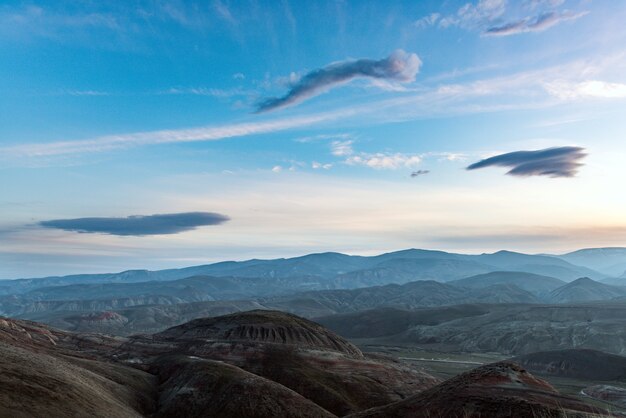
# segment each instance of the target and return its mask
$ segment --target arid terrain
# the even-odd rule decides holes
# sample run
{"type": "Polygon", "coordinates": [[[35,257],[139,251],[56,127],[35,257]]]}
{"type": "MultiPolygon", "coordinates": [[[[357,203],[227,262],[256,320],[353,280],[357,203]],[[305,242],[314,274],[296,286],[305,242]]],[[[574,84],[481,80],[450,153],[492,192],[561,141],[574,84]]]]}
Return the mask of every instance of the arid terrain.
{"type": "Polygon", "coordinates": [[[0,416],[182,416],[245,417],[290,416],[504,417],[619,416],[626,408],[626,287],[587,266],[577,266],[555,256],[537,256],[506,252],[473,256],[418,250],[409,250],[372,257],[319,254],[292,259],[227,263],[161,272],[135,271],[109,275],[85,275],[0,282],[0,308],[4,316],[0,321],[0,416]]]}
{"type": "Polygon", "coordinates": [[[33,322],[5,319],[0,320],[0,382],[0,416],[129,416],[247,417],[420,416],[511,416],[512,410],[521,417],[544,416],[608,416],[608,410],[560,393],[546,381],[534,377],[515,363],[500,362],[482,366],[445,381],[429,374],[420,368],[389,356],[365,353],[348,341],[315,323],[286,313],[257,310],[218,317],[198,319],[153,335],[139,335],[127,338],[90,334],[78,334],[52,329],[33,322]]]}

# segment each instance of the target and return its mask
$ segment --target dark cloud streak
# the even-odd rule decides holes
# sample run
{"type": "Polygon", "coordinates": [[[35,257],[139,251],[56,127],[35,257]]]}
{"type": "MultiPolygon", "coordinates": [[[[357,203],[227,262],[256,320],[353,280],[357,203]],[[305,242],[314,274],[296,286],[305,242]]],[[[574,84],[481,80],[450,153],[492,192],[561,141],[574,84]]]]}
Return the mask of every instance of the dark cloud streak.
{"type": "Polygon", "coordinates": [[[430,170],[418,170],[411,173],[410,177],[415,178],[420,176],[425,175],[430,173],[430,170]]]}
{"type": "Polygon", "coordinates": [[[520,177],[537,176],[562,177],[574,177],[579,169],[583,164],[579,161],[587,155],[581,147],[568,146],[532,151],[520,151],[503,154],[482,160],[467,167],[467,170],[473,170],[487,167],[496,166],[511,167],[507,174],[520,177]]]}
{"type": "Polygon", "coordinates": [[[355,78],[360,77],[391,80],[402,82],[408,82],[413,81],[421,65],[419,57],[415,54],[397,50],[388,57],[380,60],[364,59],[335,63],[308,73],[293,85],[287,94],[281,97],[269,98],[261,102],[257,108],[257,113],[270,111],[299,103],[337,85],[345,83],[355,78]]]}
{"type": "Polygon", "coordinates": [[[123,236],[139,236],[169,234],[175,234],[195,229],[200,226],[217,225],[228,221],[229,217],[217,213],[205,212],[190,212],[184,213],[148,215],[144,216],[140,215],[118,218],[94,217],[90,218],[64,219],[41,221],[38,225],[43,227],[83,233],[100,233],[123,236]]]}

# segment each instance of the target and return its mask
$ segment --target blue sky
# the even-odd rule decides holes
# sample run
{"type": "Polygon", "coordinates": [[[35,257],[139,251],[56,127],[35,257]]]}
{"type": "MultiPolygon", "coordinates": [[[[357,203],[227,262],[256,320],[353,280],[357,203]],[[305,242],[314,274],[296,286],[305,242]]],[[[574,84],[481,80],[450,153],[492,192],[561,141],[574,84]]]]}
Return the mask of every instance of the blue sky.
{"type": "Polygon", "coordinates": [[[221,1],[36,2],[2,2],[0,11],[0,278],[181,266],[228,259],[287,256],[328,250],[364,254],[410,247],[476,252],[508,249],[533,252],[564,251],[581,247],[626,245],[626,196],[621,192],[626,175],[623,114],[626,109],[626,7],[619,2],[579,0],[350,2],[221,1]],[[466,167],[486,158],[506,154],[498,160],[520,165],[515,152],[556,148],[561,160],[551,159],[552,152],[523,155],[525,166],[493,166],[492,160],[469,172],[466,167]],[[184,222],[182,227],[163,226],[161,222],[184,222]]]}

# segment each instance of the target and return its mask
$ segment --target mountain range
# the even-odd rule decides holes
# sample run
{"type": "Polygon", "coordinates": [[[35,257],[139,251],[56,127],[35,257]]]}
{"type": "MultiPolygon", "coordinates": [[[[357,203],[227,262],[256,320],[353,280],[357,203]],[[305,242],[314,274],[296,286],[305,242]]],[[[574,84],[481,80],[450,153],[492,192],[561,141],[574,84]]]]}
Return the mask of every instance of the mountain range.
{"type": "MultiPolygon", "coordinates": [[[[423,280],[451,281],[478,274],[504,270],[526,272],[553,277],[566,281],[571,281],[584,276],[597,280],[618,277],[623,273],[611,275],[590,268],[604,265],[597,260],[605,249],[579,250],[577,257],[571,253],[560,256],[532,255],[502,250],[492,254],[468,255],[429,250],[410,249],[368,257],[348,255],[337,253],[321,253],[286,259],[233,261],[175,269],[153,271],[145,270],[133,270],[108,274],[86,274],[28,279],[0,280],[0,295],[20,294],[44,287],[61,286],[77,284],[128,283],[155,281],[168,281],[201,275],[217,277],[229,277],[267,279],[291,279],[283,283],[299,290],[309,290],[329,288],[351,288],[423,280]],[[589,252],[597,255],[582,257],[589,252]],[[567,259],[580,262],[575,264],[567,259]]],[[[626,250],[611,249],[611,263],[626,262],[626,250]],[[623,254],[622,259],[617,256],[623,254]]]]}

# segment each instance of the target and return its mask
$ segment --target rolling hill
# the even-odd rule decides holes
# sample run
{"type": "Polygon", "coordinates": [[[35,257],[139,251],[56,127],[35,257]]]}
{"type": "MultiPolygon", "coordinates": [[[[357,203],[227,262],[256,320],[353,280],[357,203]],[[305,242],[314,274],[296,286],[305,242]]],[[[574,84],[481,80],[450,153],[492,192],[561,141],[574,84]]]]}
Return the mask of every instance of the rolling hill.
{"type": "Polygon", "coordinates": [[[554,303],[564,303],[594,301],[609,300],[624,296],[626,295],[626,288],[604,284],[584,277],[567,284],[552,291],[549,296],[549,300],[554,303]]]}
{"type": "Polygon", "coordinates": [[[567,284],[563,281],[552,277],[523,272],[498,271],[469,277],[462,279],[449,282],[449,284],[470,289],[478,289],[496,285],[514,285],[521,289],[539,296],[544,296],[557,288],[567,284]]]}
{"type": "MultiPolygon", "coordinates": [[[[340,336],[314,322],[281,312],[257,310],[210,318],[202,318],[150,335],[146,334],[123,338],[61,331],[32,322],[0,318],[0,415],[15,417],[45,416],[54,418],[70,416],[119,417],[203,417],[207,416],[264,418],[269,416],[319,418],[346,416],[422,416],[426,417],[483,416],[502,418],[515,414],[524,417],[531,411],[544,414],[568,412],[580,414],[600,413],[609,416],[608,412],[576,399],[559,393],[551,386],[512,363],[499,363],[482,366],[444,382],[407,364],[379,355],[368,355],[340,336]]],[[[447,319],[440,315],[435,321],[447,319]]]]}
{"type": "Polygon", "coordinates": [[[509,355],[518,355],[536,352],[569,349],[593,349],[621,355],[626,354],[626,303],[622,301],[555,305],[519,305],[511,304],[489,305],[462,305],[446,307],[426,308],[407,311],[395,309],[379,309],[319,317],[316,321],[343,336],[360,339],[372,344],[401,345],[405,344],[416,345],[436,351],[497,352],[509,355]],[[423,318],[440,318],[431,322],[423,318]]]}

